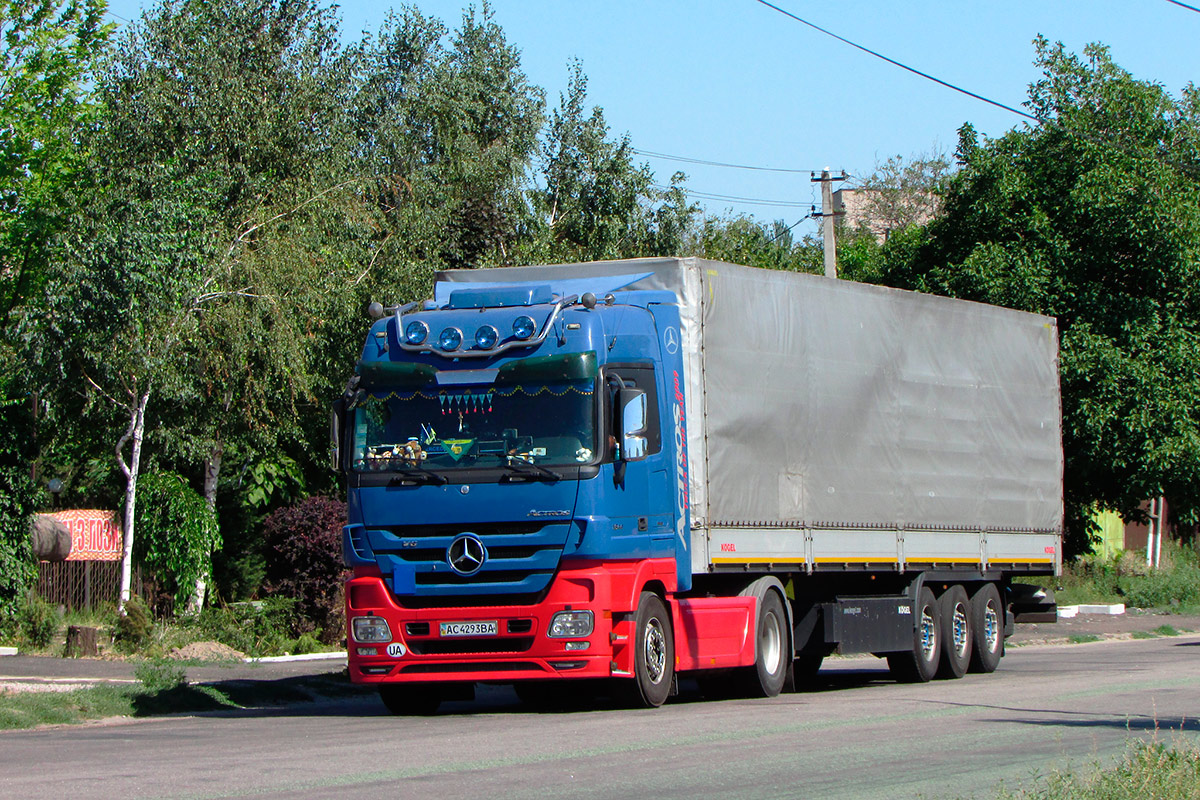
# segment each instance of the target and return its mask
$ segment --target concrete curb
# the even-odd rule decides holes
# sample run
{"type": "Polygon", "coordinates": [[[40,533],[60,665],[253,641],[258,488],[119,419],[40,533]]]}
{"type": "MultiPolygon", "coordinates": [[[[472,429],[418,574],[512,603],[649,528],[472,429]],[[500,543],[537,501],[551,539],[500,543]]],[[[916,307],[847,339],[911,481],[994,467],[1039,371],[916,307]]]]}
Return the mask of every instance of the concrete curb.
{"type": "Polygon", "coordinates": [[[343,659],[347,659],[347,652],[343,651],[342,652],[320,653],[315,653],[298,655],[280,656],[256,658],[245,658],[244,662],[253,664],[256,663],[280,663],[310,661],[343,659]]]}
{"type": "Polygon", "coordinates": [[[0,647],[0,656],[14,656],[18,654],[18,648],[14,647],[0,647]]]}
{"type": "Polygon", "coordinates": [[[1125,613],[1125,604],[1108,604],[1104,605],[1092,604],[1082,604],[1084,605],[1064,606],[1058,606],[1058,617],[1063,619],[1072,618],[1080,614],[1111,615],[1120,615],[1125,613]]]}

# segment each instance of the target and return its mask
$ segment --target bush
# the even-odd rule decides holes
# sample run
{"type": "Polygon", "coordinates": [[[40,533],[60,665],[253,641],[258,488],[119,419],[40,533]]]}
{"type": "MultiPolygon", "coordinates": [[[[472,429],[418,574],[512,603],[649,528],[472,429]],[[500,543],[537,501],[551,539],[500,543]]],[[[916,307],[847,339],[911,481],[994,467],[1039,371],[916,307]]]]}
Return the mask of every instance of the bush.
{"type": "Polygon", "coordinates": [[[214,640],[251,657],[261,657],[285,654],[291,648],[293,640],[291,632],[295,625],[294,599],[277,597],[261,601],[233,604],[220,608],[209,608],[185,622],[194,639],[214,640]]]}
{"type": "Polygon", "coordinates": [[[50,645],[58,630],[60,619],[56,609],[36,595],[30,595],[20,610],[18,616],[20,637],[23,642],[36,649],[44,649],[50,645]]]}
{"type": "Polygon", "coordinates": [[[315,636],[311,633],[303,633],[290,648],[292,655],[303,655],[320,652],[322,648],[321,644],[315,636]]]}
{"type": "Polygon", "coordinates": [[[154,624],[149,609],[143,600],[136,595],[132,595],[125,605],[124,614],[118,616],[114,626],[114,642],[118,649],[127,653],[135,652],[147,645],[150,641],[154,631],[154,624]]]}
{"type": "Polygon", "coordinates": [[[197,579],[211,579],[211,554],[220,546],[220,534],[215,513],[202,496],[189,486],[184,478],[174,473],[165,472],[145,475],[139,480],[136,524],[138,535],[135,541],[135,555],[164,585],[173,596],[174,610],[177,614],[186,607],[194,591],[197,579]]]}
{"type": "Polygon", "coordinates": [[[184,667],[167,659],[156,659],[141,663],[135,667],[134,675],[143,685],[147,691],[156,693],[170,691],[186,684],[186,675],[184,667]]]}
{"type": "Polygon", "coordinates": [[[1161,568],[1145,576],[1134,576],[1121,580],[1123,590],[1129,605],[1140,608],[1164,607],[1178,605],[1192,605],[1200,603],[1200,568],[1193,563],[1180,560],[1169,568],[1161,568]]]}
{"type": "Polygon", "coordinates": [[[311,497],[291,507],[280,509],[269,516],[264,523],[265,554],[267,565],[267,579],[264,587],[268,592],[296,599],[298,615],[296,634],[323,630],[323,641],[330,643],[340,640],[345,627],[342,585],[347,575],[341,558],[342,528],[346,522],[346,508],[344,503],[326,497],[311,497]]]}

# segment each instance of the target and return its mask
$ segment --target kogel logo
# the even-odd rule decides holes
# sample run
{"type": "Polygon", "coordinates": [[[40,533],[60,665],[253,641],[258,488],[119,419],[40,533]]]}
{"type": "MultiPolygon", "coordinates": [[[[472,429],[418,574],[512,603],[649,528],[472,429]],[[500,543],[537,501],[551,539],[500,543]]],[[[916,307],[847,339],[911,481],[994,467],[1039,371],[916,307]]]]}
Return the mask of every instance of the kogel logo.
{"type": "Polygon", "coordinates": [[[686,547],[686,512],[689,507],[686,438],[686,429],[684,417],[684,396],[680,388],[678,372],[674,372],[674,398],[673,411],[674,435],[677,463],[677,503],[678,507],[677,524],[677,532],[681,547],[686,547]]]}

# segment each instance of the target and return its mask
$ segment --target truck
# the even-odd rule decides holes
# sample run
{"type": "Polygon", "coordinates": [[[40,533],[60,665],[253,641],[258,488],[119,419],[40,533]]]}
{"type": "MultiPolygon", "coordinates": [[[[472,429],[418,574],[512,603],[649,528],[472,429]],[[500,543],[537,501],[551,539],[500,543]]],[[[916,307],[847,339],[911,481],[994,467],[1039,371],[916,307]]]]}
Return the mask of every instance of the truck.
{"type": "Polygon", "coordinates": [[[509,683],[529,702],[609,690],[637,706],[657,707],[678,691],[680,678],[695,679],[707,694],[773,696],[814,676],[830,653],[875,653],[899,681],[922,682],[996,670],[1015,621],[1054,619],[1053,600],[1019,577],[1060,574],[1063,515],[1061,418],[1055,319],[989,305],[800,273],[759,269],[697,258],[643,259],[438,272],[430,299],[387,308],[378,305],[354,374],[332,412],[333,459],[346,478],[348,518],[343,534],[349,674],[354,683],[374,685],[393,714],[431,714],[446,700],[472,698],[477,683],[509,683]]]}

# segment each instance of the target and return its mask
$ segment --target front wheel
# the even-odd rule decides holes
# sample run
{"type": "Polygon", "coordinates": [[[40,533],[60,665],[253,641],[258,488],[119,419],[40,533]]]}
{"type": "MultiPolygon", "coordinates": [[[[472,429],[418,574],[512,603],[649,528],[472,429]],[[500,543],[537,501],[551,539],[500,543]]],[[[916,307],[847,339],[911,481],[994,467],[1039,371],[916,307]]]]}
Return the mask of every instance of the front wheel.
{"type": "Polygon", "coordinates": [[[651,592],[642,592],[635,618],[634,655],[634,677],[635,691],[633,699],[636,704],[645,707],[657,707],[662,705],[670,694],[674,678],[675,659],[671,619],[666,606],[659,596],[651,592]]]}

